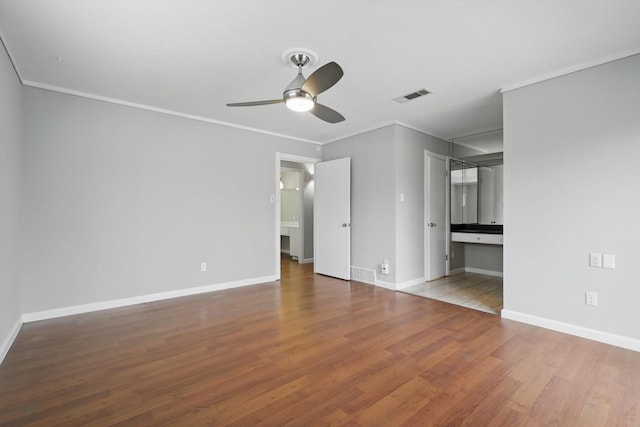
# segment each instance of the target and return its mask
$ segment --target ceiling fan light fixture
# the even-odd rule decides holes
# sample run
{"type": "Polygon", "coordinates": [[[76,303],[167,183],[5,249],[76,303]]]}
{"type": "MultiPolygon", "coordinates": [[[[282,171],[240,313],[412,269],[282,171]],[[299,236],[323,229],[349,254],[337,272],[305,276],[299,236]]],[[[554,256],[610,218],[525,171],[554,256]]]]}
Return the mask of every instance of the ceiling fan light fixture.
{"type": "Polygon", "coordinates": [[[313,108],[315,104],[314,99],[311,95],[305,92],[296,90],[286,92],[284,97],[286,105],[290,110],[298,112],[305,112],[309,111],[313,108]]]}

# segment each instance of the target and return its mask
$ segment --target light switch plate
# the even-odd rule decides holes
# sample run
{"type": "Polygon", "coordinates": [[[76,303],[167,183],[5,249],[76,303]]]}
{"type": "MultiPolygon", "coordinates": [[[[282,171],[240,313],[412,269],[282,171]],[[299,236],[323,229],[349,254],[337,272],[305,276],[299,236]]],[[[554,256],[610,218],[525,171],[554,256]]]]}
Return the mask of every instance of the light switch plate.
{"type": "Polygon", "coordinates": [[[590,253],[589,264],[592,267],[601,268],[602,266],[602,254],[596,253],[590,253]]]}
{"type": "Polygon", "coordinates": [[[615,269],[615,255],[609,254],[604,254],[603,257],[603,268],[611,269],[615,269]]]}

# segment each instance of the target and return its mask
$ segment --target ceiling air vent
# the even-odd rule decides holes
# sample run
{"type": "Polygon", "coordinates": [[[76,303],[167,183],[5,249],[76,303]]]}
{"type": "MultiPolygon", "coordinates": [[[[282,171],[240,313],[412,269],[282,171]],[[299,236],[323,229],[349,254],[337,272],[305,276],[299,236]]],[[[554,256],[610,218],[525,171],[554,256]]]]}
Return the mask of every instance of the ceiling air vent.
{"type": "Polygon", "coordinates": [[[400,103],[404,103],[410,101],[419,97],[421,97],[430,93],[429,91],[423,88],[415,91],[411,93],[392,99],[395,101],[400,103]]]}

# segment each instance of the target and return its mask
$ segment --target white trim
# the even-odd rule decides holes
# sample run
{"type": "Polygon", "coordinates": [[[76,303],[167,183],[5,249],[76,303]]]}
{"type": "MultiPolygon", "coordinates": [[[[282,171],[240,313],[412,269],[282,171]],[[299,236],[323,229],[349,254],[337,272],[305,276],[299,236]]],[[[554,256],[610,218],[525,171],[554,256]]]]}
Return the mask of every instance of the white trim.
{"type": "Polygon", "coordinates": [[[21,328],[23,323],[22,316],[16,321],[16,322],[7,335],[0,346],[0,365],[8,353],[16,338],[21,328]]]}
{"type": "Polygon", "coordinates": [[[313,144],[322,145],[321,142],[279,133],[267,131],[256,128],[245,126],[201,116],[183,113],[176,111],[117,99],[64,88],[30,81],[23,81],[23,85],[46,90],[62,93],[69,95],[130,107],[179,117],[234,128],[267,135],[277,137],[313,144]]]}
{"type": "MultiPolygon", "coordinates": [[[[296,173],[298,180],[298,200],[300,208],[298,223],[298,243],[299,253],[296,257],[299,264],[301,259],[304,255],[304,231],[306,225],[304,219],[304,183],[306,170],[286,167],[280,167],[280,175],[283,171],[296,173]]],[[[289,249],[286,253],[291,254],[291,235],[289,237],[290,244],[289,249]]],[[[282,221],[280,225],[282,228],[282,221]]],[[[280,209],[282,207],[280,203],[280,209]]]]}
{"type": "MultiPolygon", "coordinates": [[[[16,62],[7,43],[4,41],[6,40],[1,30],[0,31],[0,43],[3,47],[7,55],[15,73],[20,83],[20,84],[24,85],[24,82],[21,75],[16,62]]],[[[2,359],[0,357],[0,364],[2,359]]]]}
{"type": "Polygon", "coordinates": [[[469,267],[464,267],[464,271],[467,272],[486,275],[489,276],[499,277],[503,277],[503,273],[504,272],[481,269],[469,267]]]}
{"type": "Polygon", "coordinates": [[[450,143],[451,141],[443,136],[437,135],[432,132],[428,130],[421,129],[411,125],[399,121],[395,121],[395,125],[396,124],[403,127],[426,135],[432,137],[439,139],[446,143],[450,143]]]}
{"type": "Polygon", "coordinates": [[[480,152],[480,153],[487,154],[487,150],[481,149],[468,144],[457,142],[456,142],[454,138],[451,143],[465,148],[480,152]]]}
{"type": "Polygon", "coordinates": [[[177,290],[106,301],[79,305],[23,314],[22,319],[25,323],[84,313],[157,301],[221,290],[271,282],[276,280],[276,276],[264,276],[259,277],[230,282],[221,283],[177,290]]]}
{"type": "Polygon", "coordinates": [[[416,278],[411,280],[398,283],[395,284],[395,290],[399,290],[403,289],[420,284],[425,283],[425,282],[424,278],[420,277],[421,278],[416,278]]]}
{"type": "Polygon", "coordinates": [[[304,259],[300,259],[299,262],[301,264],[305,264],[312,263],[314,262],[314,258],[308,258],[304,259]]]}
{"type": "Polygon", "coordinates": [[[505,309],[503,309],[500,314],[503,318],[540,327],[584,338],[639,352],[640,352],[640,340],[588,328],[555,320],[549,319],[505,309]]]}
{"type": "Polygon", "coordinates": [[[508,85],[502,88],[500,92],[503,93],[537,83],[551,79],[580,71],[607,63],[622,59],[639,54],[640,54],[640,47],[613,55],[590,61],[541,76],[521,82],[508,85]]]}
{"type": "Polygon", "coordinates": [[[376,280],[375,286],[381,287],[390,290],[395,290],[395,284],[391,282],[382,281],[380,280],[376,280]]]}
{"type": "Polygon", "coordinates": [[[446,143],[449,143],[449,140],[441,136],[436,135],[430,132],[402,122],[396,121],[388,121],[377,125],[349,133],[343,135],[335,138],[330,139],[322,143],[322,145],[339,141],[348,138],[360,135],[371,132],[376,130],[395,125],[401,126],[406,128],[426,135],[432,137],[439,139],[446,143]]]}
{"type": "MultiPolygon", "coordinates": [[[[446,138],[434,134],[430,131],[418,128],[399,121],[388,121],[381,124],[339,136],[322,142],[264,130],[256,128],[210,118],[147,105],[94,94],[42,83],[26,80],[22,80],[20,74],[16,71],[20,80],[23,85],[36,88],[99,101],[114,104],[150,111],[223,126],[235,128],[252,132],[318,145],[322,145],[334,142],[380,129],[386,127],[394,125],[398,125],[424,134],[441,140],[445,142],[449,142],[446,138]]],[[[7,48],[7,52],[11,60],[11,56],[7,48]]]]}
{"type": "Polygon", "coordinates": [[[423,282],[428,281],[430,276],[429,261],[428,261],[430,245],[430,234],[427,225],[430,221],[429,212],[430,214],[430,206],[429,157],[440,159],[444,161],[446,174],[445,181],[445,245],[444,252],[447,256],[445,262],[445,269],[444,276],[450,275],[450,248],[451,240],[449,236],[451,211],[450,213],[450,161],[451,157],[427,150],[424,150],[423,165],[423,192],[424,196],[423,215],[423,274],[424,272],[423,282]]]}
{"type": "Polygon", "coordinates": [[[330,139],[324,142],[322,145],[335,142],[345,139],[363,134],[394,125],[396,121],[388,121],[374,126],[349,133],[343,135],[335,138],[330,139]]]}

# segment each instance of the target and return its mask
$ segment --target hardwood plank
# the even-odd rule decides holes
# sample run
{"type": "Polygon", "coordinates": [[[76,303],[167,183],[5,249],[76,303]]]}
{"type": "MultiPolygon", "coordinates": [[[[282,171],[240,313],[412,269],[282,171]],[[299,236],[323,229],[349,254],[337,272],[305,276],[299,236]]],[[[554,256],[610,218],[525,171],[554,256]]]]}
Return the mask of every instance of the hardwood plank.
{"type": "MultiPolygon", "coordinates": [[[[342,425],[346,426],[397,425],[511,425],[526,426],[559,425],[640,425],[640,353],[626,350],[506,320],[493,315],[437,301],[362,284],[313,275],[312,264],[301,265],[283,260],[282,281],[25,324],[0,369],[0,425],[40,426],[169,425],[342,425]]],[[[495,279],[472,274],[448,279],[449,284],[478,289],[477,297],[494,285],[495,279]]]]}

